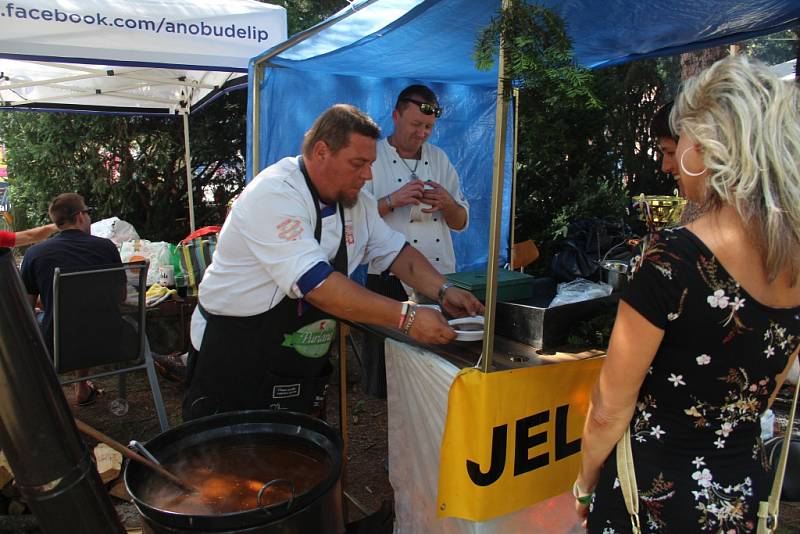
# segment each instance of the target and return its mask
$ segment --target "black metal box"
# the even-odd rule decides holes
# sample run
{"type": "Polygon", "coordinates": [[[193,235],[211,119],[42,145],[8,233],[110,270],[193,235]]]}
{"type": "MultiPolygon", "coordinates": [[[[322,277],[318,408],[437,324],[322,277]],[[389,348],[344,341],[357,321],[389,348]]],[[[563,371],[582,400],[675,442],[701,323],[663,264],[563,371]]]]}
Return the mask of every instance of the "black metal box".
{"type": "Polygon", "coordinates": [[[576,323],[601,313],[618,302],[619,294],[547,308],[557,292],[557,282],[551,278],[537,278],[534,282],[534,297],[510,302],[498,302],[496,312],[495,333],[536,348],[548,349],[556,347],[564,343],[571,327],[576,323]]]}

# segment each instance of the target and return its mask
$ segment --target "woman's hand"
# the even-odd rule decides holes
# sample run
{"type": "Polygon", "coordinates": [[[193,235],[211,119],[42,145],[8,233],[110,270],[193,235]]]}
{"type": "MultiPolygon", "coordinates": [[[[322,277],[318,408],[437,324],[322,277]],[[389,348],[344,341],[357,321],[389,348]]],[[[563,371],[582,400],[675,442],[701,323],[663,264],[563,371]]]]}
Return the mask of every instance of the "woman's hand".
{"type": "Polygon", "coordinates": [[[575,509],[578,516],[582,521],[581,524],[582,528],[587,528],[588,516],[589,506],[582,504],[576,500],[575,503],[575,509]]]}
{"type": "Polygon", "coordinates": [[[587,527],[587,522],[590,504],[593,496],[594,486],[591,486],[593,490],[586,490],[581,482],[581,478],[580,475],[573,485],[572,493],[575,498],[575,509],[577,514],[582,520],[583,529],[587,527]]]}

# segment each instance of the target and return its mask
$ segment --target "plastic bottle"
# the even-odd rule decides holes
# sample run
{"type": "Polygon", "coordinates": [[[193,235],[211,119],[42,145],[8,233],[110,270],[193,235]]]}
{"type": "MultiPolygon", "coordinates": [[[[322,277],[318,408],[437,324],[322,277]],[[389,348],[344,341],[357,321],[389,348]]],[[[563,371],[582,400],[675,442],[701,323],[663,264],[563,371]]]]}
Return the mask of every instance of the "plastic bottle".
{"type": "Polygon", "coordinates": [[[175,287],[175,277],[174,268],[172,264],[172,256],[169,250],[169,245],[166,243],[162,243],[158,258],[158,263],[159,283],[163,286],[173,288],[175,287]]]}
{"type": "Polygon", "coordinates": [[[183,297],[187,297],[187,285],[186,276],[182,273],[175,273],[175,282],[178,296],[183,297]]]}

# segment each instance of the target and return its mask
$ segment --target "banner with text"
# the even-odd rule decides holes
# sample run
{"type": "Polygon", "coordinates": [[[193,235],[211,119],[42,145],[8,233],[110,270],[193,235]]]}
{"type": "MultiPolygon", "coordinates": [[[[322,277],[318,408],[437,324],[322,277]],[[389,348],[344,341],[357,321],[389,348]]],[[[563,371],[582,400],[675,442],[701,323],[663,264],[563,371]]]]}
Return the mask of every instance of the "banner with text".
{"type": "Polygon", "coordinates": [[[581,360],[485,374],[477,369],[465,369],[456,376],[449,393],[447,416],[441,451],[437,510],[440,517],[455,517],[476,521],[483,521],[512,512],[568,491],[577,476],[580,460],[580,438],[592,388],[602,366],[603,358],[581,360]]]}

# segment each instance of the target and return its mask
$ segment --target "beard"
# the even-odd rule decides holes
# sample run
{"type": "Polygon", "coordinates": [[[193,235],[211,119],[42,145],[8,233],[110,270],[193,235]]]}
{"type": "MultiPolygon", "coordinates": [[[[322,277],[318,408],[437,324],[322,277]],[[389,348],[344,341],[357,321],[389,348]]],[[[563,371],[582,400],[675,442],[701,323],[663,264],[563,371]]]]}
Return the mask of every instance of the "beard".
{"type": "Polygon", "coordinates": [[[356,192],[355,195],[350,196],[343,192],[338,195],[337,202],[339,203],[345,208],[353,208],[357,204],[358,200],[359,192],[356,192]]]}

